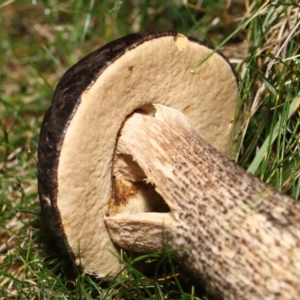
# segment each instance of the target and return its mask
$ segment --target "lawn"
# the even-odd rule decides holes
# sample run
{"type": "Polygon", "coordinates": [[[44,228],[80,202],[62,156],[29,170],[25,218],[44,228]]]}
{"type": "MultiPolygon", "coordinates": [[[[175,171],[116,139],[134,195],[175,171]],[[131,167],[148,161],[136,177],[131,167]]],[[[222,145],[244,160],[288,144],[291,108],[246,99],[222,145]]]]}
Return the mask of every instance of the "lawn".
{"type": "Polygon", "coordinates": [[[69,1],[17,1],[10,0],[0,3],[0,90],[0,299],[207,299],[202,293],[195,295],[194,288],[180,272],[168,253],[152,255],[147,259],[160,261],[161,269],[156,276],[145,277],[133,268],[131,258],[122,257],[125,269],[110,285],[81,273],[74,265],[70,256],[59,253],[46,231],[40,212],[37,190],[37,146],[42,119],[50,103],[56,84],[67,69],[88,53],[110,41],[130,33],[147,30],[174,30],[204,41],[224,53],[229,59],[237,73],[239,81],[239,108],[242,114],[242,122],[238,125],[236,137],[237,151],[231,158],[257,177],[297,200],[300,199],[300,8],[298,1],[249,1],[245,0],[211,1],[167,1],[163,0],[143,1],[85,1],[81,0],[69,1]]]}

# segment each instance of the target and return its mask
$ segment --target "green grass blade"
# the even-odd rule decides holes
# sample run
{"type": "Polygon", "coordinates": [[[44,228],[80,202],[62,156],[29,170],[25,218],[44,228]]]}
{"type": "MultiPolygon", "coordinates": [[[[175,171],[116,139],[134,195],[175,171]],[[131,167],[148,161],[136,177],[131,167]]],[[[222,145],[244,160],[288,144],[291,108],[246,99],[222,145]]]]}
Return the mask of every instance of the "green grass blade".
{"type": "MultiPolygon", "coordinates": [[[[274,142],[278,135],[280,130],[280,125],[284,116],[281,116],[277,123],[276,124],[272,132],[267,138],[257,153],[254,159],[250,165],[247,170],[250,173],[255,174],[255,173],[260,165],[267,151],[268,147],[274,142]]],[[[296,112],[300,105],[300,93],[298,93],[296,97],[293,100],[290,105],[288,113],[287,120],[292,116],[294,112],[296,112]]]]}

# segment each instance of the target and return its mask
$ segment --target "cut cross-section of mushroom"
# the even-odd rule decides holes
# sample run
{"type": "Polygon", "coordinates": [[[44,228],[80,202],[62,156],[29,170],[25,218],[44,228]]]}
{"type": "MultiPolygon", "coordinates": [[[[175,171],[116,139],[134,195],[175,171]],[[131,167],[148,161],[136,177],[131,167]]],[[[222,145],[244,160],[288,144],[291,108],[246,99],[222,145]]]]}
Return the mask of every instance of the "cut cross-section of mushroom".
{"type": "MultiPolygon", "coordinates": [[[[105,218],[111,238],[123,249],[135,249],[140,252],[151,253],[168,247],[180,249],[173,254],[178,263],[198,282],[203,282],[210,293],[226,299],[297,299],[300,294],[299,276],[300,272],[300,205],[287,196],[276,191],[248,173],[208,144],[200,134],[183,114],[176,110],[162,105],[154,105],[156,113],[150,116],[145,114],[135,113],[127,119],[121,130],[116,149],[116,156],[129,155],[135,164],[117,165],[116,180],[140,180],[144,176],[144,180],[153,184],[156,190],[168,204],[170,211],[165,213],[141,212],[130,213],[130,199],[122,206],[115,201],[117,215],[113,213],[105,218]],[[140,177],[133,175],[137,173],[145,175],[140,177]],[[138,166],[142,169],[137,172],[138,166]]],[[[140,205],[149,199],[140,197],[139,201],[140,205]]]]}
{"type": "MultiPolygon", "coordinates": [[[[119,252],[119,247],[111,241],[103,218],[111,209],[114,187],[112,176],[112,166],[118,133],[126,117],[139,108],[147,109],[147,105],[158,103],[172,107],[184,113],[202,134],[206,140],[223,153],[228,154],[230,150],[231,124],[235,113],[237,94],[237,84],[235,76],[226,59],[218,53],[214,53],[192,73],[191,68],[214,51],[195,39],[174,32],[162,31],[160,32],[147,32],[129,35],[106,45],[88,55],[67,71],[57,85],[51,105],[46,114],[41,129],[38,154],[39,166],[38,174],[40,202],[45,220],[62,249],[68,248],[83,266],[85,272],[101,276],[118,272],[120,267],[116,258],[112,255],[111,251],[119,252]]],[[[129,197],[136,199],[142,189],[150,190],[159,205],[159,196],[153,188],[142,183],[142,188],[137,188],[137,195],[131,185],[128,190],[122,182],[117,185],[118,190],[125,189],[126,198],[119,197],[120,204],[129,197]]],[[[138,209],[148,211],[154,209],[152,204],[146,204],[138,209]]],[[[166,207],[159,207],[158,211],[165,211],[166,207]]]]}

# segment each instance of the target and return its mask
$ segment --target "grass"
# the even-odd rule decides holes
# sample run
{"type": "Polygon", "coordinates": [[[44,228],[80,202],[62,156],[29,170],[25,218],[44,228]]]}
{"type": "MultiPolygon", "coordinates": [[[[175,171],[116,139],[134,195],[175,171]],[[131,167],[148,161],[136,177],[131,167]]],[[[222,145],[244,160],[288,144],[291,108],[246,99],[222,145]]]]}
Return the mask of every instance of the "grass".
{"type": "MultiPolygon", "coordinates": [[[[170,259],[170,252],[148,256],[147,260],[161,260],[161,270],[156,277],[146,277],[133,268],[133,259],[125,256],[120,259],[124,265],[124,271],[117,276],[110,285],[83,274],[72,263],[71,258],[56,251],[45,232],[41,218],[37,194],[36,171],[38,133],[44,113],[49,105],[55,85],[66,70],[83,56],[109,41],[132,32],[151,29],[172,29],[206,41],[215,47],[222,45],[221,50],[232,61],[240,80],[240,100],[243,113],[242,125],[236,138],[238,142],[238,151],[233,159],[256,176],[297,200],[300,198],[300,55],[300,7],[297,1],[208,1],[204,1],[201,7],[194,2],[184,5],[179,1],[85,1],[81,0],[60,2],[56,1],[17,1],[9,0],[0,4],[0,53],[0,221],[0,299],[197,299],[187,279],[178,274],[176,264],[170,259]]],[[[200,294],[201,300],[206,297],[200,294]]]]}

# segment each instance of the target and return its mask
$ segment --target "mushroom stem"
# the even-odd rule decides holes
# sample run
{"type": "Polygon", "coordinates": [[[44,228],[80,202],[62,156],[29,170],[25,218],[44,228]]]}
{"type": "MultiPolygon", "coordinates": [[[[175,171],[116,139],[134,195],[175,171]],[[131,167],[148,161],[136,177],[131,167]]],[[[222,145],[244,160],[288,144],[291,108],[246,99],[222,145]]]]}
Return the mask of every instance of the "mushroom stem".
{"type": "Polygon", "coordinates": [[[105,221],[112,240],[124,248],[136,247],[140,251],[149,252],[164,248],[164,233],[168,231],[168,242],[170,247],[181,248],[173,254],[179,264],[199,282],[204,283],[209,293],[228,299],[298,299],[300,292],[300,204],[270,187],[244,170],[212,147],[193,127],[186,117],[176,110],[160,105],[155,105],[156,112],[153,116],[135,113],[125,121],[117,145],[116,154],[130,154],[143,171],[147,181],[152,183],[157,191],[168,205],[171,212],[163,213],[119,213],[106,217],[105,221]]]}

